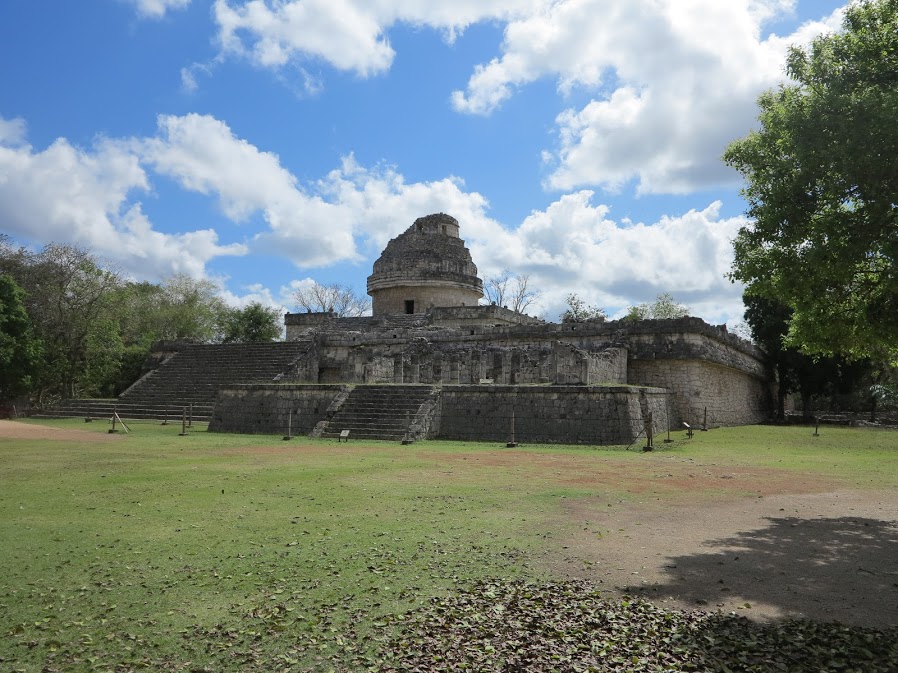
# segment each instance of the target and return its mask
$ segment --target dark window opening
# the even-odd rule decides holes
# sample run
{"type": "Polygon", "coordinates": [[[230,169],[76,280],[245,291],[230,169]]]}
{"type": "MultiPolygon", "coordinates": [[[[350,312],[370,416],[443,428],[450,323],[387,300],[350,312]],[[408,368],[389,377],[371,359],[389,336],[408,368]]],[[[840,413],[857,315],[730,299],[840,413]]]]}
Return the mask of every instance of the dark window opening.
{"type": "Polygon", "coordinates": [[[413,314],[414,312],[414,300],[405,300],[405,313],[408,314],[413,314]]]}

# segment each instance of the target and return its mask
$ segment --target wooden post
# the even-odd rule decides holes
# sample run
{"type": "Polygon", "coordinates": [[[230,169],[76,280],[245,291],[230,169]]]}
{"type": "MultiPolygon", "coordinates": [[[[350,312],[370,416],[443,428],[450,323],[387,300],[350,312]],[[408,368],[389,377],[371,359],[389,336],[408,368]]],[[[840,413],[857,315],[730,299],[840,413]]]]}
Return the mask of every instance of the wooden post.
{"type": "Polygon", "coordinates": [[[189,406],[189,412],[187,428],[192,428],[193,403],[191,402],[189,406]]]}
{"type": "Polygon", "coordinates": [[[117,416],[118,416],[116,412],[114,412],[112,416],[111,423],[112,423],[111,427],[108,431],[109,434],[117,433],[119,431],[115,428],[117,416]]]}
{"type": "Polygon", "coordinates": [[[284,441],[291,440],[292,438],[292,408],[288,412],[287,434],[283,438],[284,441]]]}
{"type": "Polygon", "coordinates": [[[708,430],[707,413],[707,407],[704,407],[704,419],[703,424],[701,430],[703,432],[708,430]]]}
{"type": "Polygon", "coordinates": [[[667,437],[664,441],[664,443],[670,443],[673,441],[670,437],[670,428],[671,422],[670,415],[670,411],[669,396],[666,400],[667,422],[667,437]]]}
{"type": "Polygon", "coordinates": [[[518,446],[515,437],[515,414],[514,409],[512,409],[511,416],[511,441],[506,444],[507,448],[513,448],[518,446]]]}
{"type": "Polygon", "coordinates": [[[187,436],[187,409],[185,406],[182,410],[182,432],[178,436],[187,436]]]}
{"type": "Polygon", "coordinates": [[[167,425],[168,423],[169,408],[167,404],[164,406],[163,419],[160,425],[167,425]]]}
{"type": "Polygon", "coordinates": [[[130,429],[128,427],[117,413],[116,411],[115,414],[115,418],[121,426],[126,433],[130,433],[130,429]]]}

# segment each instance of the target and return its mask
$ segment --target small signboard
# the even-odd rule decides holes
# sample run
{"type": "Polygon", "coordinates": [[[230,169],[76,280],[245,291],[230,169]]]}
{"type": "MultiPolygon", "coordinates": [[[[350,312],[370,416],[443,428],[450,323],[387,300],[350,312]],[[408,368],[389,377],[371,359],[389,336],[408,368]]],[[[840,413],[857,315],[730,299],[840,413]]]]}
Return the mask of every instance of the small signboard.
{"type": "Polygon", "coordinates": [[[348,442],[350,431],[351,430],[342,430],[338,438],[338,443],[342,440],[348,442]]]}

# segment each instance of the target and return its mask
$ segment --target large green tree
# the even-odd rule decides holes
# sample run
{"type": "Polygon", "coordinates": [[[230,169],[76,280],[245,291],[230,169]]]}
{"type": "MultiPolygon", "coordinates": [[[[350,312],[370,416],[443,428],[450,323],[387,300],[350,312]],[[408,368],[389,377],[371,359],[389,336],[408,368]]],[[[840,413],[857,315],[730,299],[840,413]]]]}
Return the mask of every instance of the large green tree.
{"type": "Polygon", "coordinates": [[[780,302],[756,295],[747,294],[742,298],[746,307],[745,319],[750,327],[753,339],[765,352],[768,364],[773,372],[778,385],[775,411],[777,418],[784,418],[786,396],[790,393],[799,393],[802,403],[802,416],[809,420],[814,410],[815,401],[824,398],[843,397],[857,392],[863,380],[871,375],[873,368],[869,361],[856,359],[851,361],[840,355],[824,356],[810,356],[787,344],[786,339],[793,310],[780,302]]]}
{"type": "Polygon", "coordinates": [[[748,185],[743,190],[752,222],[741,230],[736,240],[732,277],[745,283],[750,293],[786,304],[792,311],[788,340],[806,352],[894,358],[898,351],[898,88],[898,0],[872,0],[855,3],[846,10],[842,31],[817,38],[808,49],[791,48],[785,69],[794,82],[759,97],[761,128],[729,146],[723,159],[744,174],[748,185]]]}
{"type": "Polygon", "coordinates": [[[274,341],[280,337],[282,331],[281,327],[282,317],[278,309],[266,306],[258,302],[252,302],[242,309],[234,308],[229,309],[225,312],[220,327],[221,339],[223,343],[264,343],[274,341]]]}
{"type": "Polygon", "coordinates": [[[41,364],[41,345],[33,332],[31,322],[24,305],[25,293],[9,274],[0,274],[0,401],[9,400],[30,391],[41,364]]]}
{"type": "Polygon", "coordinates": [[[102,267],[96,258],[87,251],[71,245],[49,244],[37,253],[6,248],[0,263],[0,269],[12,275],[25,291],[25,306],[36,333],[43,345],[43,367],[32,389],[40,404],[56,398],[100,393],[99,387],[119,366],[122,344],[116,326],[113,295],[123,282],[118,274],[102,267]]]}
{"type": "Polygon", "coordinates": [[[211,280],[193,278],[185,274],[177,274],[168,278],[163,282],[156,306],[158,318],[157,324],[158,336],[163,339],[192,339],[205,342],[220,341],[219,325],[228,308],[219,295],[221,287],[211,280]]]}

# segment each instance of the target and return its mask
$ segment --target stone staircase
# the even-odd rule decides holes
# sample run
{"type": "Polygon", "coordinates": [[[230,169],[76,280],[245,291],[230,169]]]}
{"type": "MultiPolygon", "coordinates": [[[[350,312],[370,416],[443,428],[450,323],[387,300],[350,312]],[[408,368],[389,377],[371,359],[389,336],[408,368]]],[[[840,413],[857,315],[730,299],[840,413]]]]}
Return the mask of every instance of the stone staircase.
{"type": "Polygon", "coordinates": [[[411,425],[419,411],[432,398],[434,387],[429,385],[363,385],[355,387],[334,415],[319,434],[324,438],[339,438],[341,431],[350,430],[349,439],[375,439],[401,441],[406,439],[411,425]]]}
{"type": "Polygon", "coordinates": [[[127,415],[132,418],[159,418],[180,419],[183,409],[193,407],[193,421],[208,421],[220,388],[239,383],[254,383],[271,382],[290,369],[297,360],[307,353],[310,346],[309,342],[296,341],[261,344],[237,344],[189,345],[168,359],[159,367],[142,378],[119,396],[118,408],[128,410],[127,415]]]}

